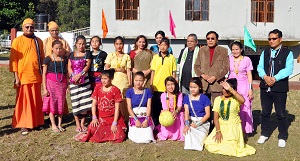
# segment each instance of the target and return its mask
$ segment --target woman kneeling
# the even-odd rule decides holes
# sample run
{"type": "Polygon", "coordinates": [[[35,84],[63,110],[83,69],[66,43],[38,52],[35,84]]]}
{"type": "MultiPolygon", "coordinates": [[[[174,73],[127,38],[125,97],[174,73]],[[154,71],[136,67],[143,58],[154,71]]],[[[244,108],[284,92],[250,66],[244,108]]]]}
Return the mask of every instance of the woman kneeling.
{"type": "Polygon", "coordinates": [[[92,113],[93,119],[88,128],[88,132],[86,136],[81,139],[81,141],[86,142],[86,141],[99,143],[102,142],[111,142],[118,143],[122,142],[125,138],[125,134],[124,130],[126,129],[126,125],[125,125],[123,116],[120,113],[119,105],[122,100],[121,92],[117,87],[111,84],[112,78],[113,80],[114,70],[104,70],[101,75],[101,80],[102,84],[97,85],[92,95],[93,100],[92,107],[92,113]]]}
{"type": "Polygon", "coordinates": [[[150,115],[151,111],[151,105],[152,93],[150,89],[146,88],[143,87],[143,86],[145,82],[145,77],[143,72],[139,71],[134,76],[134,87],[127,90],[126,93],[126,98],[128,111],[130,116],[129,121],[129,127],[128,138],[134,142],[139,143],[148,143],[152,141],[155,141],[153,135],[153,133],[154,125],[150,115]]]}
{"type": "Polygon", "coordinates": [[[210,123],[207,121],[210,116],[210,107],[211,103],[209,99],[206,95],[202,94],[202,85],[201,81],[199,77],[193,77],[190,82],[190,93],[189,95],[185,95],[184,99],[185,119],[185,126],[183,132],[185,136],[185,144],[184,149],[195,150],[202,151],[203,149],[204,140],[205,140],[208,134],[210,123]]]}
{"type": "Polygon", "coordinates": [[[228,80],[225,82],[220,83],[223,87],[223,96],[220,96],[215,99],[213,108],[214,114],[214,121],[215,127],[211,133],[205,141],[205,147],[209,152],[214,153],[232,156],[241,157],[250,155],[255,154],[256,150],[252,147],[244,143],[241,121],[239,114],[240,108],[240,104],[243,104],[245,100],[242,95],[241,95],[236,91],[237,87],[237,80],[234,78],[228,80]]]}

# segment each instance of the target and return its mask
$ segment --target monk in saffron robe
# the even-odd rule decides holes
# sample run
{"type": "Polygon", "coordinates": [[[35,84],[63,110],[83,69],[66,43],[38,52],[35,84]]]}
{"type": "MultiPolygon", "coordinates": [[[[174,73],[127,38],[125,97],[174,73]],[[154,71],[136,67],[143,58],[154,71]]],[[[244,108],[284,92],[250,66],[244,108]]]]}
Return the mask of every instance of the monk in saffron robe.
{"type": "Polygon", "coordinates": [[[41,83],[42,82],[41,67],[41,63],[43,62],[44,54],[43,45],[42,40],[34,36],[34,20],[28,18],[23,21],[22,29],[24,33],[20,36],[14,39],[11,49],[10,60],[9,68],[10,66],[10,71],[14,73],[15,81],[14,85],[17,91],[16,102],[14,113],[12,119],[12,128],[21,128],[21,134],[24,135],[28,134],[28,130],[39,126],[44,124],[44,115],[42,111],[41,83]]]}
{"type": "MultiPolygon", "coordinates": [[[[51,55],[52,53],[52,44],[55,40],[59,40],[62,44],[63,51],[61,52],[65,55],[64,56],[68,57],[70,53],[70,47],[67,41],[59,36],[59,27],[56,22],[52,21],[51,20],[48,24],[48,30],[50,34],[51,35],[47,38],[43,40],[44,51],[45,53],[45,57],[51,55]]],[[[64,110],[63,114],[66,115],[70,114],[69,113],[68,105],[66,99],[64,105],[64,110]]]]}

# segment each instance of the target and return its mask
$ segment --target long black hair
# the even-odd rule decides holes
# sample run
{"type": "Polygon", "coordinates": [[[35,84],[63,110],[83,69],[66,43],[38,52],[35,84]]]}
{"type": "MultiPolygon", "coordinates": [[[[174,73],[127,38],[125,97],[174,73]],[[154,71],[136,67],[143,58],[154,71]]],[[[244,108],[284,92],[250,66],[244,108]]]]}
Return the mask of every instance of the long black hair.
{"type": "Polygon", "coordinates": [[[178,100],[178,96],[180,92],[179,89],[179,85],[177,81],[176,82],[176,78],[175,80],[172,76],[168,76],[165,80],[165,86],[166,86],[168,81],[173,82],[175,86],[175,88],[173,92],[171,93],[175,95],[176,101],[176,105],[177,107],[178,100]]]}

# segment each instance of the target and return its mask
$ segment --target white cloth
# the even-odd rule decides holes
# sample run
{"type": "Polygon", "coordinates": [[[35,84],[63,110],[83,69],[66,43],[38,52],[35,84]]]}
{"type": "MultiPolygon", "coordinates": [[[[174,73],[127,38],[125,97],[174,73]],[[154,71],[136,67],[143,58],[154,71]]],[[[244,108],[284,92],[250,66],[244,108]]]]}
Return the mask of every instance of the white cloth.
{"type": "MultiPolygon", "coordinates": [[[[130,126],[130,122],[129,125],[128,138],[134,142],[137,143],[150,143],[151,141],[155,142],[155,140],[153,134],[154,124],[152,121],[152,126],[148,126],[147,128],[138,128],[134,126],[130,126]]],[[[147,108],[145,107],[136,107],[138,108],[133,108],[133,112],[136,113],[146,112],[147,110],[147,108]]]]}
{"type": "MultiPolygon", "coordinates": [[[[189,150],[196,150],[201,151],[203,150],[204,142],[208,134],[209,129],[210,125],[211,124],[207,121],[199,127],[196,128],[190,127],[190,131],[185,135],[185,138],[184,149],[189,150]]],[[[196,117],[191,117],[192,121],[197,121],[196,117]]],[[[202,118],[202,117],[198,117],[200,121],[202,118]]]]}

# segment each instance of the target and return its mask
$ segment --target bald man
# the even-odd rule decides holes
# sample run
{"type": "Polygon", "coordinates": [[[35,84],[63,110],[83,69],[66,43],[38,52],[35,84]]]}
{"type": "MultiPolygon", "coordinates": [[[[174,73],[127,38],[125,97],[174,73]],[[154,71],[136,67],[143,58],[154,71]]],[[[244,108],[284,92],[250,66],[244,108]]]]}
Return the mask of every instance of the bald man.
{"type": "Polygon", "coordinates": [[[21,128],[21,135],[27,135],[29,130],[44,124],[44,115],[42,111],[42,106],[41,87],[42,77],[41,73],[42,71],[41,64],[44,58],[44,53],[42,40],[34,35],[34,20],[28,18],[23,21],[22,28],[24,34],[14,39],[11,49],[10,60],[9,68],[10,66],[10,71],[14,73],[15,81],[15,87],[17,91],[16,102],[15,108],[12,120],[12,128],[21,128]]]}

